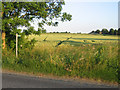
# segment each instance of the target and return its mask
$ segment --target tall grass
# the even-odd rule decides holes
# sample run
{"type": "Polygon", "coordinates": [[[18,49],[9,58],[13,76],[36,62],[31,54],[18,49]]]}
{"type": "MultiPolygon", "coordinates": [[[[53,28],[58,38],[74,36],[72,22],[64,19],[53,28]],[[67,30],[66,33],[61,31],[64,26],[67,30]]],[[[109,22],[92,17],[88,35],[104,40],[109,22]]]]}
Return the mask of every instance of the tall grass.
{"type": "MultiPolygon", "coordinates": [[[[37,43],[36,46],[31,51],[27,48],[20,51],[19,52],[19,58],[15,58],[15,52],[9,51],[11,50],[3,50],[3,64],[3,68],[11,69],[17,71],[21,71],[37,73],[51,74],[61,76],[68,76],[86,78],[88,78],[99,79],[114,82],[118,82],[118,45],[117,43],[107,42],[103,44],[84,44],[80,43],[79,46],[75,46],[68,44],[63,44],[57,47],[53,47],[58,43],[56,42],[54,42],[55,38],[51,39],[54,41],[50,41],[43,42],[40,37],[41,42],[37,43]]],[[[50,40],[50,39],[51,38],[47,39],[50,40]]],[[[62,35],[65,37],[63,34],[62,35]]]]}

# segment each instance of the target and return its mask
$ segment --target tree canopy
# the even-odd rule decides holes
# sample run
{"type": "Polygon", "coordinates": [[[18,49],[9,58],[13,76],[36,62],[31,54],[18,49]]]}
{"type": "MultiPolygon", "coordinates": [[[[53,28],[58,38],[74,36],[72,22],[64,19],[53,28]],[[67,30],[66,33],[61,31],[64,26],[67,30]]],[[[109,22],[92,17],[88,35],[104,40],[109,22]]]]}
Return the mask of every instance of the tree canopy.
{"type": "Polygon", "coordinates": [[[98,34],[100,33],[100,30],[98,29],[94,32],[98,34]]]}
{"type": "Polygon", "coordinates": [[[42,27],[46,24],[50,26],[57,26],[59,21],[63,21],[62,22],[66,21],[70,21],[72,19],[72,15],[65,13],[67,12],[62,12],[62,6],[66,4],[65,3],[64,1],[57,2],[59,1],[57,0],[53,2],[52,1],[50,2],[2,2],[2,31],[5,31],[6,33],[6,42],[9,43],[9,47],[11,44],[11,42],[15,43],[15,35],[16,33],[21,34],[25,34],[28,35],[32,33],[36,34],[40,34],[40,30],[41,29],[42,30],[44,31],[45,29],[42,27]],[[40,22],[38,23],[39,27],[40,28],[38,31],[35,31],[33,27],[32,28],[29,21],[34,21],[34,18],[39,19],[40,19],[40,22]],[[28,27],[28,29],[24,31],[22,32],[24,33],[21,33],[21,30],[16,28],[20,27],[18,26],[23,26],[28,27]]]}
{"type": "Polygon", "coordinates": [[[102,34],[108,34],[109,32],[107,29],[103,28],[102,30],[102,34]]]}
{"type": "Polygon", "coordinates": [[[114,29],[112,27],[109,32],[110,35],[114,35],[114,29]]]}

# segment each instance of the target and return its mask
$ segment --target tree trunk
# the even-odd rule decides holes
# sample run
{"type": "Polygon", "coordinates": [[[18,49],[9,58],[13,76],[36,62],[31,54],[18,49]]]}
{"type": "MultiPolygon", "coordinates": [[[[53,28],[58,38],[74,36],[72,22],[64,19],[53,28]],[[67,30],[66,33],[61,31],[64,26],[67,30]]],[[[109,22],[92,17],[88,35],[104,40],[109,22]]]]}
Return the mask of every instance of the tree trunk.
{"type": "Polygon", "coordinates": [[[5,49],[5,35],[6,35],[4,31],[2,33],[2,37],[3,45],[2,43],[3,47],[1,48],[5,49]]]}

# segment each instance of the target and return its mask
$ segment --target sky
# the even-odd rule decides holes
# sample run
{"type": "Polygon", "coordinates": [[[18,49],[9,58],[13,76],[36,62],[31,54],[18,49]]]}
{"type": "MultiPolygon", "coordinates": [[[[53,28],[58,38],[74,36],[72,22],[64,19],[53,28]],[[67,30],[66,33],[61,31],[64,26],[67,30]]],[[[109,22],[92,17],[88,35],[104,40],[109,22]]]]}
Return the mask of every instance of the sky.
{"type": "MultiPolygon", "coordinates": [[[[56,27],[50,26],[46,26],[45,24],[44,28],[48,31],[46,32],[55,32],[53,31],[58,32],[56,31],[60,32],[64,32],[67,31],[73,33],[77,33],[79,32],[84,33],[88,33],[94,30],[98,30],[96,29],[102,30],[103,28],[107,28],[109,30],[111,28],[117,29],[118,27],[118,1],[116,0],[106,0],[106,2],[102,1],[96,2],[93,0],[91,2],[87,0],[83,2],[83,0],[82,1],[78,0],[72,1],[74,0],[65,0],[65,6],[64,4],[62,12],[66,12],[72,15],[72,19],[69,23],[69,21],[65,22],[59,22],[59,25],[56,27]]],[[[32,25],[35,26],[36,31],[38,28],[37,24],[32,25]]]]}

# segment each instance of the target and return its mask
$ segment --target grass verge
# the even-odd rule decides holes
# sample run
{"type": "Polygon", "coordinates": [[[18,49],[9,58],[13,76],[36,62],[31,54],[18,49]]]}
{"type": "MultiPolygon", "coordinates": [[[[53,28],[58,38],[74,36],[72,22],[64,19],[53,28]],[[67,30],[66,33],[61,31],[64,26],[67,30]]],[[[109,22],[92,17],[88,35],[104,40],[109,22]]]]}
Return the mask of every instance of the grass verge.
{"type": "Polygon", "coordinates": [[[39,48],[36,47],[31,50],[30,50],[27,48],[19,51],[19,58],[16,58],[15,56],[15,52],[11,51],[13,50],[8,50],[4,49],[2,55],[3,63],[2,65],[3,69],[7,69],[12,70],[19,72],[37,73],[48,74],[48,75],[51,74],[57,76],[64,76],[75,77],[86,78],[90,79],[101,80],[111,82],[119,82],[118,77],[118,45],[114,44],[96,45],[92,45],[86,44],[84,45],[80,45],[79,47],[68,45],[62,45],[56,48],[51,46],[46,45],[38,47],[39,48]]]}

